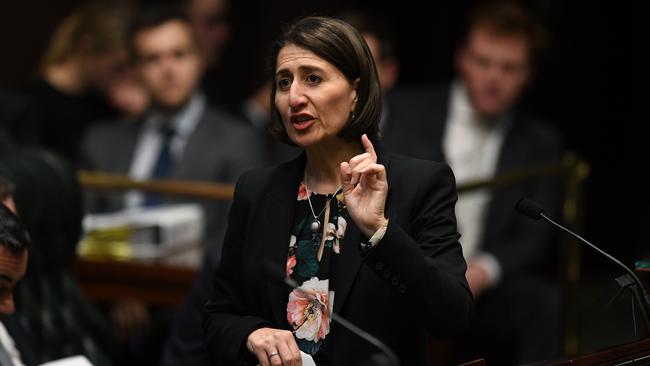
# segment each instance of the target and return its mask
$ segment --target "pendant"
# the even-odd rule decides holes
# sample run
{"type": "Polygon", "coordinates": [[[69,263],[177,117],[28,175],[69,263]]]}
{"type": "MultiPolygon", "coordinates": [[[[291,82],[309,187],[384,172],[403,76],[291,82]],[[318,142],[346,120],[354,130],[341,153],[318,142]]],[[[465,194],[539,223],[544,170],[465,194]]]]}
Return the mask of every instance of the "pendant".
{"type": "Polygon", "coordinates": [[[311,222],[310,227],[310,228],[312,232],[316,232],[320,229],[321,225],[320,221],[315,219],[311,222]]]}

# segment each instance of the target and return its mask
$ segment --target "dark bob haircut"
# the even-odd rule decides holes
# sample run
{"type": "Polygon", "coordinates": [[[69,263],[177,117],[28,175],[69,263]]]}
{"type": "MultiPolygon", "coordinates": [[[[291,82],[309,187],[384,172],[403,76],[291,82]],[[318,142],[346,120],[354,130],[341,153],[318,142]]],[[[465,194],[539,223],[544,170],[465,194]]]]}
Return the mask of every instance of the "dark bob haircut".
{"type": "Polygon", "coordinates": [[[356,139],[365,133],[371,140],[377,141],[379,132],[379,124],[382,106],[382,98],[380,85],[372,55],[362,35],[350,25],[339,19],[324,17],[310,16],[298,20],[291,24],[282,34],[273,47],[271,57],[272,88],[271,97],[271,131],[286,143],[294,145],[288,136],[279,112],[275,106],[277,57],[281,49],[288,45],[294,45],[312,52],[336,67],[347,79],[351,83],[358,79],[357,93],[358,99],[355,109],[339,136],[348,141],[356,139]]]}

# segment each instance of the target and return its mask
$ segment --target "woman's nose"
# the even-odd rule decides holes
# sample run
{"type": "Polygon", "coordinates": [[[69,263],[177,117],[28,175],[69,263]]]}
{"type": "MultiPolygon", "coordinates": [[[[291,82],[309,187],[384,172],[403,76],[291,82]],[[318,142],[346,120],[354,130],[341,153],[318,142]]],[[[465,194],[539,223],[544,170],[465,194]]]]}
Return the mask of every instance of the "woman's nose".
{"type": "Polygon", "coordinates": [[[296,109],[303,106],[306,102],[306,97],[305,97],[303,88],[297,83],[293,83],[290,88],[288,98],[289,96],[289,105],[292,109],[296,109]]]}

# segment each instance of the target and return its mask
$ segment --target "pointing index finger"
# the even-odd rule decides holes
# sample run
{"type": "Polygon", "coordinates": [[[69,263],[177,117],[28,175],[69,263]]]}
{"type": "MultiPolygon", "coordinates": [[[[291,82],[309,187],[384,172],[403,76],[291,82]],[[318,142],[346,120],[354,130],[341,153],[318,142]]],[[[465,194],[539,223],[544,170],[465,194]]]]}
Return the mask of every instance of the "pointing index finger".
{"type": "Polygon", "coordinates": [[[361,141],[364,148],[366,152],[370,154],[372,159],[376,162],[377,160],[377,156],[371,141],[369,139],[365,133],[361,137],[361,141]]]}

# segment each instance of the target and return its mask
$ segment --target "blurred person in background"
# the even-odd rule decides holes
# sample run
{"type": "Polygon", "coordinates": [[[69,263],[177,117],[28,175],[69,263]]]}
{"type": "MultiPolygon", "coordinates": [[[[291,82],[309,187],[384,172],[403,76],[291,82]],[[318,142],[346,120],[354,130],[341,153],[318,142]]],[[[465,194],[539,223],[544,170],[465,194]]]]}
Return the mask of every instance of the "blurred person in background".
{"type": "MultiPolygon", "coordinates": [[[[545,163],[560,162],[564,148],[563,139],[554,128],[521,108],[519,101],[535,70],[535,65],[546,42],[545,31],[526,9],[512,2],[497,1],[480,4],[471,14],[465,37],[456,52],[457,78],[451,83],[424,90],[395,92],[389,100],[389,113],[384,132],[384,143],[394,151],[414,157],[449,162],[459,184],[474,180],[487,179],[506,172],[545,163]]],[[[463,252],[468,264],[466,277],[477,303],[476,316],[470,331],[455,344],[461,360],[485,357],[488,364],[509,365],[537,361],[562,354],[562,297],[553,263],[557,262],[557,239],[554,229],[547,225],[540,225],[516,213],[513,207],[519,198],[528,197],[543,204],[550,216],[560,217],[563,192],[560,178],[541,178],[491,190],[483,189],[460,195],[456,208],[463,252]]]]}
{"type": "Polygon", "coordinates": [[[224,106],[228,91],[224,89],[224,80],[221,65],[224,51],[231,37],[231,27],[229,21],[229,0],[185,0],[185,8],[195,33],[198,45],[201,50],[201,56],[205,69],[201,79],[201,87],[211,105],[224,106]]]}
{"type": "Polygon", "coordinates": [[[41,62],[38,78],[27,91],[35,113],[35,128],[30,130],[31,136],[24,136],[23,140],[36,143],[62,156],[75,165],[79,163],[79,150],[81,138],[89,126],[96,121],[116,115],[117,111],[106,102],[106,93],[111,83],[120,73],[126,64],[125,33],[129,14],[126,6],[121,3],[92,1],[82,5],[62,21],[55,30],[41,62]]]}
{"type": "Polygon", "coordinates": [[[0,157],[11,154],[17,150],[21,144],[28,142],[31,133],[30,129],[33,128],[34,113],[27,99],[21,93],[6,88],[0,87],[0,157]]]}
{"type": "Polygon", "coordinates": [[[151,102],[149,94],[142,82],[139,78],[135,67],[129,64],[110,82],[106,94],[107,100],[110,105],[116,109],[121,117],[127,120],[135,120],[141,117],[148,109],[151,102]]]}
{"type": "Polygon", "coordinates": [[[28,247],[32,244],[29,235],[23,225],[16,216],[15,204],[12,197],[13,185],[0,176],[0,302],[0,365],[28,366],[37,364],[37,357],[34,350],[34,346],[25,330],[20,323],[18,318],[14,315],[15,307],[13,289],[25,274],[28,260],[28,247]]]}
{"type": "Polygon", "coordinates": [[[390,114],[390,105],[386,101],[390,99],[392,93],[391,92],[395,87],[399,77],[399,62],[396,55],[397,49],[397,41],[388,21],[378,14],[370,14],[354,9],[341,12],[340,18],[353,26],[360,31],[372,53],[376,65],[384,102],[382,106],[382,114],[380,122],[380,131],[383,131],[390,114]]]}
{"type": "MultiPolygon", "coordinates": [[[[254,132],[246,123],[210,105],[200,87],[200,81],[205,69],[205,59],[191,22],[183,10],[174,6],[151,6],[140,9],[134,18],[129,30],[129,47],[135,64],[137,76],[150,98],[150,108],[135,122],[113,121],[95,127],[87,134],[83,144],[84,168],[127,175],[136,180],[153,179],[173,179],[228,183],[233,183],[242,172],[261,163],[260,145],[254,132]]],[[[225,226],[228,203],[224,202],[171,199],[152,194],[130,192],[124,195],[89,196],[89,209],[94,212],[108,212],[126,208],[147,207],[176,202],[199,202],[206,212],[205,250],[219,254],[222,234],[225,226]]],[[[142,304],[126,299],[114,309],[113,316],[126,334],[144,330],[153,338],[165,338],[167,329],[158,328],[142,304]]],[[[158,340],[147,340],[150,354],[161,352],[158,340]]]]}
{"type": "Polygon", "coordinates": [[[338,17],[356,28],[362,35],[372,53],[376,66],[383,96],[386,96],[395,87],[399,76],[399,63],[396,56],[397,48],[397,42],[395,36],[388,20],[378,14],[365,12],[355,9],[351,9],[341,13],[338,17]]]}
{"type": "Polygon", "coordinates": [[[218,66],[220,60],[225,46],[229,40],[231,31],[228,21],[228,4],[227,0],[187,0],[187,13],[195,32],[199,46],[202,50],[201,55],[204,63],[208,68],[218,66]]]}
{"type": "MultiPolygon", "coordinates": [[[[132,179],[179,179],[226,183],[234,182],[241,172],[260,163],[259,145],[252,131],[245,123],[225,112],[210,106],[198,85],[205,67],[200,48],[189,20],[179,8],[171,6],[146,7],[137,14],[131,27],[129,41],[138,76],[151,100],[151,106],[144,116],[134,123],[111,121],[93,128],[84,139],[83,147],[85,167],[89,169],[129,175],[132,179]]],[[[152,206],[166,201],[162,197],[131,192],[117,197],[103,197],[91,203],[91,211],[113,211],[128,207],[152,206]]],[[[223,226],[225,219],[224,214],[218,215],[212,207],[207,207],[209,227],[212,233],[223,226]]]]}

